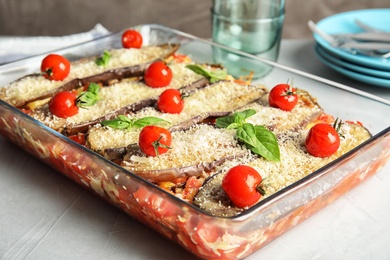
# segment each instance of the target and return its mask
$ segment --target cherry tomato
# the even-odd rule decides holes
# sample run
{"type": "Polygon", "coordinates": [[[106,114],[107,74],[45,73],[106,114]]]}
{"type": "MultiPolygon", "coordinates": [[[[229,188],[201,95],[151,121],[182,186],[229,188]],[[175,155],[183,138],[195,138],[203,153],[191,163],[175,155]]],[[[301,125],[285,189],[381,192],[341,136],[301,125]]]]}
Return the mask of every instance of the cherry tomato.
{"type": "Polygon", "coordinates": [[[80,144],[81,145],[85,145],[86,143],[86,138],[84,133],[77,133],[79,134],[68,136],[71,140],[72,140],[80,144]]]}
{"type": "Polygon", "coordinates": [[[130,29],[125,31],[124,32],[122,35],[122,46],[125,48],[141,48],[143,40],[142,36],[139,32],[135,30],[130,29]]]}
{"type": "Polygon", "coordinates": [[[184,54],[180,54],[174,53],[172,56],[174,60],[178,63],[183,62],[187,62],[191,61],[191,60],[188,56],[184,54]]]}
{"type": "Polygon", "coordinates": [[[330,124],[324,123],[320,123],[315,125],[310,129],[305,141],[305,145],[307,150],[311,155],[322,158],[331,156],[333,154],[337,151],[340,145],[340,139],[339,135],[335,129],[330,124]]]}
{"type": "Polygon", "coordinates": [[[152,88],[156,88],[165,87],[169,85],[172,79],[172,72],[171,70],[164,61],[155,61],[148,67],[144,74],[144,79],[146,84],[152,88]]]}
{"type": "Polygon", "coordinates": [[[261,197],[263,193],[261,189],[261,185],[262,179],[261,175],[253,168],[249,166],[243,165],[239,165],[230,169],[225,176],[222,182],[222,186],[227,195],[231,200],[235,206],[240,207],[249,207],[255,204],[261,197]]]}
{"type": "Polygon", "coordinates": [[[30,113],[31,115],[32,111],[33,110],[22,108],[20,110],[24,113],[29,115],[30,113]]]}
{"type": "Polygon", "coordinates": [[[70,62],[64,57],[60,55],[54,54],[49,54],[49,55],[45,57],[42,61],[41,66],[41,71],[43,76],[47,79],[58,81],[64,80],[68,75],[70,71],[70,62]]]}
{"type": "Polygon", "coordinates": [[[168,89],[161,93],[157,102],[157,106],[160,111],[164,113],[176,114],[180,113],[183,109],[184,105],[184,102],[181,96],[181,94],[179,90],[175,89],[168,89]]]}
{"type": "Polygon", "coordinates": [[[296,92],[296,89],[294,88],[289,84],[279,84],[274,87],[271,90],[269,94],[269,103],[271,107],[275,107],[281,109],[285,111],[291,111],[296,105],[298,101],[298,96],[296,92]]]}
{"type": "Polygon", "coordinates": [[[58,117],[65,118],[67,118],[76,114],[77,114],[79,109],[76,103],[77,96],[72,92],[67,91],[63,91],[58,93],[50,100],[49,105],[50,112],[54,115],[58,117]]]}
{"type": "Polygon", "coordinates": [[[139,145],[142,152],[149,156],[155,156],[166,153],[170,148],[172,140],[171,133],[167,129],[157,126],[145,126],[141,131],[139,137],[139,145]]]}
{"type": "Polygon", "coordinates": [[[359,126],[363,126],[363,123],[359,121],[356,121],[346,120],[345,123],[359,125],[359,126]]]}

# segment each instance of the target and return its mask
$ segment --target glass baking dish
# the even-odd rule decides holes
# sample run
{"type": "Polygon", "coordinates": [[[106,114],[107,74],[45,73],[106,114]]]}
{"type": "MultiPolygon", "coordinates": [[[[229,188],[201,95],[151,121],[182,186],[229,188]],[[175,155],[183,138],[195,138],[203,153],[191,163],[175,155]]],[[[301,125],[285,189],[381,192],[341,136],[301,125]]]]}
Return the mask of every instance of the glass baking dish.
{"type": "MultiPolygon", "coordinates": [[[[232,51],[241,67],[263,71],[262,77],[254,80],[269,88],[278,83],[293,79],[295,86],[309,91],[317,100],[327,113],[346,120],[357,120],[363,122],[373,135],[368,141],[336,160],[295,183],[279,191],[238,216],[226,218],[212,216],[185,202],[113,163],[45,126],[17,109],[0,100],[0,131],[3,136],[82,186],[118,207],[132,217],[156,230],[171,240],[176,242],[199,257],[209,259],[243,259],[312,215],[381,169],[390,157],[390,119],[387,115],[390,111],[389,102],[362,92],[268,61],[224,47],[160,25],[141,25],[136,28],[142,32],[145,44],[180,43],[179,53],[190,55],[197,62],[214,63],[213,53],[216,49],[232,51]]],[[[120,43],[121,31],[96,40],[61,50],[55,51],[72,60],[95,54],[101,54],[104,50],[121,47],[120,43]]],[[[27,74],[37,72],[43,55],[38,55],[0,67],[0,85],[5,86],[10,82],[27,74]]]]}

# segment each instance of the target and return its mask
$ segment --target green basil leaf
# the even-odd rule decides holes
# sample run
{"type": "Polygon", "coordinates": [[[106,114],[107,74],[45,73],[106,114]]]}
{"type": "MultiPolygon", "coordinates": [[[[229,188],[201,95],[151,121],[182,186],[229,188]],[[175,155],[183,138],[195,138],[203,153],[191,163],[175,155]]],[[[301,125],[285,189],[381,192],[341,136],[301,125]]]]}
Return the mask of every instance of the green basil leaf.
{"type": "Polygon", "coordinates": [[[222,70],[208,71],[201,67],[202,66],[191,64],[190,64],[185,67],[191,70],[197,74],[201,75],[209,79],[211,83],[214,83],[220,80],[225,80],[227,76],[227,75],[226,71],[222,70]]]}
{"type": "Polygon", "coordinates": [[[100,123],[104,126],[108,126],[112,128],[119,129],[127,129],[131,127],[133,123],[129,118],[123,115],[119,115],[117,118],[110,120],[106,120],[100,123]]]}
{"type": "Polygon", "coordinates": [[[80,107],[85,107],[92,106],[97,102],[96,95],[90,92],[82,92],[78,97],[77,101],[77,105],[80,107]]]}
{"type": "Polygon", "coordinates": [[[225,80],[227,77],[227,72],[223,70],[218,70],[214,71],[210,71],[209,73],[210,77],[210,82],[213,83],[214,83],[220,80],[225,80]]]}
{"type": "Polygon", "coordinates": [[[240,127],[244,124],[246,119],[255,114],[257,112],[253,109],[249,109],[240,112],[236,112],[232,115],[219,118],[216,119],[216,123],[217,127],[231,129],[236,129],[240,127]]]}
{"type": "Polygon", "coordinates": [[[185,67],[191,70],[197,74],[201,75],[207,78],[209,78],[209,73],[204,69],[198,65],[190,64],[185,67]]]}
{"type": "Polygon", "coordinates": [[[151,125],[164,124],[169,124],[169,122],[165,120],[156,117],[148,116],[150,117],[145,117],[134,121],[133,126],[133,127],[137,128],[141,128],[145,126],[151,125]]]}
{"type": "Polygon", "coordinates": [[[225,128],[227,129],[239,129],[242,125],[243,124],[237,123],[232,123],[225,128]]]}
{"type": "Polygon", "coordinates": [[[272,161],[280,161],[280,151],[276,137],[273,132],[269,131],[268,129],[263,126],[255,126],[255,130],[256,136],[259,141],[262,145],[263,146],[258,148],[260,149],[255,149],[257,153],[264,157],[265,158],[272,161]]]}
{"type": "Polygon", "coordinates": [[[87,91],[92,93],[96,95],[98,95],[98,94],[100,90],[100,86],[96,83],[92,82],[93,83],[90,83],[87,89],[87,91]]]}
{"type": "Polygon", "coordinates": [[[256,136],[256,132],[255,127],[251,124],[247,123],[241,126],[237,131],[237,138],[245,143],[245,144],[250,146],[251,147],[257,147],[261,146],[261,143],[259,141],[256,136]]]}
{"type": "Polygon", "coordinates": [[[80,93],[76,100],[77,106],[84,108],[86,107],[95,105],[98,100],[100,100],[99,94],[100,88],[100,87],[98,84],[94,83],[90,83],[88,87],[87,91],[80,93]]]}
{"type": "Polygon", "coordinates": [[[99,66],[106,66],[108,63],[111,57],[110,53],[108,51],[104,51],[104,52],[101,56],[96,59],[95,63],[99,66]]]}
{"type": "Polygon", "coordinates": [[[248,118],[253,115],[257,113],[256,112],[254,109],[248,109],[243,111],[237,112],[234,114],[234,117],[236,117],[235,121],[237,122],[241,122],[242,123],[248,118]]]}
{"type": "Polygon", "coordinates": [[[222,128],[227,128],[234,123],[234,117],[232,116],[224,116],[226,117],[221,117],[216,119],[216,126],[222,128]]]}
{"type": "Polygon", "coordinates": [[[263,126],[254,126],[251,124],[246,123],[242,127],[237,130],[237,137],[240,141],[244,142],[248,149],[250,149],[252,152],[272,161],[280,161],[280,152],[277,140],[274,134],[263,126]]]}
{"type": "Polygon", "coordinates": [[[117,118],[110,120],[103,121],[101,124],[104,126],[108,126],[112,128],[119,129],[141,128],[145,126],[152,125],[165,124],[169,124],[169,122],[165,120],[155,117],[146,117],[138,119],[131,119],[124,115],[120,115],[117,118]]]}
{"type": "Polygon", "coordinates": [[[276,161],[280,161],[280,152],[276,137],[273,133],[263,126],[255,126],[252,124],[245,122],[247,118],[257,113],[254,109],[248,109],[243,111],[237,112],[232,115],[227,116],[216,119],[216,124],[218,127],[230,129],[237,129],[236,135],[237,139],[244,143],[248,149],[249,149],[254,153],[259,155],[269,160],[276,161]]]}
{"type": "Polygon", "coordinates": [[[246,119],[254,115],[255,113],[256,115],[256,110],[252,109],[248,109],[240,112],[236,112],[237,116],[238,115],[245,120],[246,119]]]}

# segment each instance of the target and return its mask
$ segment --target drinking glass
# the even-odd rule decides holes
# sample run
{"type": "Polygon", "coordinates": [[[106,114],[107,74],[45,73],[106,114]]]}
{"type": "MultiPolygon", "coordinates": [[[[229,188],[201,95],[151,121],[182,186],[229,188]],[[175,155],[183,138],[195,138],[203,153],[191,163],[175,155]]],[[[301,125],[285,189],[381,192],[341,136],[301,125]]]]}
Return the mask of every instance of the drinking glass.
{"type": "MultiPolygon", "coordinates": [[[[213,0],[213,5],[211,10],[212,18],[212,37],[213,41],[230,47],[239,50],[274,61],[278,58],[280,44],[284,20],[285,8],[285,0],[213,0]]],[[[221,63],[227,68],[229,73],[236,77],[243,76],[253,73],[255,79],[268,74],[272,67],[264,63],[255,62],[248,58],[238,54],[234,54],[221,48],[216,47],[212,49],[215,62],[221,63]]]]}

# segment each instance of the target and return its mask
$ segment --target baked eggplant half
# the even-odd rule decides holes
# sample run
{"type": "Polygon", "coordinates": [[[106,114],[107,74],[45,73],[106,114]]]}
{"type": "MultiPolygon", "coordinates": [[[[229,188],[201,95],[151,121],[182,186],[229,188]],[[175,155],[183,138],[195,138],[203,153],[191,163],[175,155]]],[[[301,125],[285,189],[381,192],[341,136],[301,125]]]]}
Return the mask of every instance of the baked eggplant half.
{"type": "MultiPolygon", "coordinates": [[[[33,118],[37,119],[51,128],[66,135],[73,135],[80,132],[86,132],[90,126],[105,120],[114,118],[121,114],[131,113],[147,106],[153,105],[161,93],[168,88],[174,88],[178,89],[184,86],[193,84],[203,79],[204,77],[190,70],[185,68],[186,64],[181,62],[177,63],[173,62],[169,65],[173,73],[173,77],[171,82],[167,87],[161,88],[152,88],[146,85],[143,80],[130,78],[131,79],[124,79],[116,83],[109,86],[100,88],[99,95],[99,99],[95,105],[85,108],[80,108],[76,115],[66,118],[61,118],[53,115],[50,110],[47,104],[37,109],[33,110],[30,114],[33,118]]],[[[205,83],[204,81],[200,86],[205,83]]]]}
{"type": "MultiPolygon", "coordinates": [[[[259,157],[251,161],[241,163],[252,167],[259,172],[263,179],[262,185],[265,195],[261,198],[266,198],[310,174],[358,146],[371,137],[371,135],[367,129],[359,124],[351,123],[342,123],[338,129],[341,139],[340,146],[335,154],[325,158],[315,157],[308,153],[304,145],[308,130],[308,128],[280,133],[277,137],[280,149],[281,157],[280,162],[275,162],[259,157]]],[[[238,215],[248,208],[244,208],[236,207],[228,197],[222,187],[222,182],[229,169],[238,164],[229,162],[228,161],[216,168],[215,174],[213,174],[207,179],[194,197],[193,204],[203,210],[215,216],[226,217],[230,217],[238,215]]]]}
{"type": "Polygon", "coordinates": [[[220,129],[210,125],[202,124],[198,124],[184,131],[178,131],[172,132],[172,143],[168,152],[154,157],[145,155],[137,145],[133,145],[133,149],[129,150],[121,164],[122,167],[147,180],[154,183],[166,181],[172,181],[178,178],[188,176],[195,176],[199,175],[203,172],[209,172],[226,161],[230,161],[251,156],[250,152],[244,147],[238,143],[232,130],[220,129]]]}
{"type": "Polygon", "coordinates": [[[71,62],[71,69],[67,78],[61,81],[47,80],[42,74],[32,74],[19,79],[0,89],[0,99],[16,107],[21,108],[25,107],[32,109],[41,105],[48,101],[48,98],[61,91],[70,90],[87,85],[92,82],[108,85],[112,82],[126,78],[133,77],[142,76],[149,64],[158,59],[164,59],[175,53],[180,46],[176,44],[164,44],[156,46],[146,46],[139,49],[116,49],[108,50],[110,57],[109,62],[104,66],[100,66],[96,64],[96,59],[100,56],[92,56],[71,62]]]}
{"type": "MultiPolygon", "coordinates": [[[[184,95],[184,109],[178,114],[174,114],[164,113],[158,110],[155,106],[145,107],[138,111],[127,115],[130,120],[135,120],[147,117],[157,117],[170,123],[168,127],[171,132],[175,131],[186,130],[195,124],[200,123],[210,117],[218,117],[228,115],[234,110],[238,109],[258,99],[266,93],[266,89],[262,85],[254,86],[244,84],[240,84],[233,81],[219,81],[201,88],[191,88],[190,91],[186,88],[183,89],[184,95]]],[[[134,144],[138,142],[138,136],[141,130],[133,128],[129,129],[117,129],[107,126],[97,125],[88,131],[87,140],[87,146],[91,149],[101,154],[110,160],[122,158],[127,146],[134,144]]]]}

